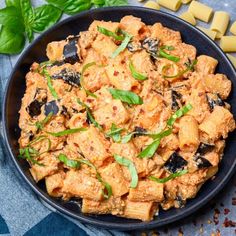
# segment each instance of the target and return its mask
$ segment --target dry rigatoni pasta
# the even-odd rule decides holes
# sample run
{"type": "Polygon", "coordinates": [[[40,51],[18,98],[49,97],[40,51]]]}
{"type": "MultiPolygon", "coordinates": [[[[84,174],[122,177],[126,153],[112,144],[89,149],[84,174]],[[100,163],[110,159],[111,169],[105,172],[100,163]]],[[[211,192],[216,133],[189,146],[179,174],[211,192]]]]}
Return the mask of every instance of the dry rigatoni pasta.
{"type": "Polygon", "coordinates": [[[221,38],[225,33],[228,27],[229,21],[230,21],[230,17],[228,13],[223,11],[216,11],[214,15],[212,23],[210,29],[213,31],[217,32],[216,37],[217,38],[221,38]]]}
{"type": "Polygon", "coordinates": [[[233,56],[229,54],[227,54],[228,57],[233,64],[236,69],[236,57],[233,56]]]}
{"type": "Polygon", "coordinates": [[[236,21],[231,25],[230,30],[230,32],[235,35],[236,35],[236,21]]]}
{"type": "Polygon", "coordinates": [[[178,10],[180,7],[182,3],[181,0],[159,0],[158,2],[160,5],[173,11],[178,11],[178,10]]]}
{"type": "Polygon", "coordinates": [[[196,20],[191,12],[187,11],[185,12],[183,12],[179,17],[184,20],[188,22],[193,25],[196,25],[196,20]]]}
{"type": "Polygon", "coordinates": [[[236,52],[236,36],[223,36],[221,39],[220,43],[220,47],[222,48],[224,52],[236,52]]]}
{"type": "Polygon", "coordinates": [[[213,40],[215,40],[217,32],[211,30],[203,27],[198,26],[196,27],[202,31],[207,35],[213,40]]]}
{"type": "Polygon", "coordinates": [[[151,1],[147,1],[144,5],[144,7],[153,9],[158,10],[160,10],[160,6],[157,2],[151,1]]]}
{"type": "Polygon", "coordinates": [[[210,7],[206,5],[196,1],[193,1],[190,3],[189,10],[194,16],[196,18],[205,22],[209,22],[210,19],[213,13],[213,9],[210,7]]]}

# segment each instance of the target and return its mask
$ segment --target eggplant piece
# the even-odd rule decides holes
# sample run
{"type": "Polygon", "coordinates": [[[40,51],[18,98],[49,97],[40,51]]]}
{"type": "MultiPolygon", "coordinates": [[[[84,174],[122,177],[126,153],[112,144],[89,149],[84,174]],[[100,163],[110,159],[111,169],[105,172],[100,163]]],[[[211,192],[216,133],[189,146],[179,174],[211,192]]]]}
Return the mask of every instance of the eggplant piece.
{"type": "Polygon", "coordinates": [[[129,42],[131,43],[128,43],[127,48],[130,52],[136,52],[141,50],[142,48],[141,49],[141,44],[138,42],[139,43],[135,42],[137,43],[133,42],[129,42]]]}
{"type": "Polygon", "coordinates": [[[204,143],[200,143],[200,144],[195,154],[196,155],[200,155],[202,156],[209,152],[211,152],[215,147],[215,145],[204,143]]]}
{"type": "Polygon", "coordinates": [[[66,69],[64,69],[60,71],[60,73],[52,75],[52,79],[62,79],[68,84],[73,86],[78,87],[80,86],[80,82],[81,74],[77,72],[70,70],[66,69]]]}
{"type": "Polygon", "coordinates": [[[186,201],[182,199],[182,197],[178,195],[177,195],[175,200],[178,204],[179,208],[181,208],[185,206],[186,201]]]}
{"type": "Polygon", "coordinates": [[[225,104],[223,100],[221,98],[219,94],[207,94],[206,96],[209,107],[211,111],[213,111],[215,106],[225,106],[225,104]]]}
{"type": "Polygon", "coordinates": [[[180,107],[178,101],[179,100],[182,98],[182,95],[177,92],[178,91],[172,90],[171,89],[171,94],[172,102],[171,107],[173,111],[174,109],[174,111],[179,109],[180,107]]]}
{"type": "Polygon", "coordinates": [[[144,49],[154,57],[158,56],[157,55],[158,50],[159,40],[152,38],[147,38],[143,40],[141,44],[142,48],[144,49]]]}
{"type": "Polygon", "coordinates": [[[168,170],[169,172],[174,173],[175,173],[184,169],[184,165],[185,167],[188,163],[187,161],[176,152],[174,152],[169,158],[164,165],[164,168],[168,170]]]}
{"type": "Polygon", "coordinates": [[[46,103],[42,102],[38,101],[39,100],[35,100],[31,102],[26,109],[26,110],[28,113],[32,118],[36,116],[39,116],[41,113],[41,107],[46,103]]]}
{"type": "Polygon", "coordinates": [[[135,127],[133,132],[137,132],[135,135],[134,133],[134,137],[137,137],[142,135],[146,133],[147,131],[147,130],[141,127],[135,126],[137,127],[135,127]]]}
{"type": "Polygon", "coordinates": [[[59,112],[59,108],[55,100],[54,100],[52,101],[51,101],[45,104],[44,110],[45,110],[44,114],[47,116],[48,115],[50,115],[48,114],[52,112],[54,116],[55,115],[59,112]]]}
{"type": "Polygon", "coordinates": [[[199,169],[211,167],[212,165],[207,159],[202,156],[198,154],[198,155],[195,156],[194,160],[195,160],[197,165],[199,169]]]}
{"type": "Polygon", "coordinates": [[[74,64],[79,61],[80,61],[80,58],[78,54],[78,49],[77,44],[78,46],[78,41],[79,37],[77,36],[66,39],[69,42],[64,46],[63,50],[64,62],[67,63],[74,64]]]}

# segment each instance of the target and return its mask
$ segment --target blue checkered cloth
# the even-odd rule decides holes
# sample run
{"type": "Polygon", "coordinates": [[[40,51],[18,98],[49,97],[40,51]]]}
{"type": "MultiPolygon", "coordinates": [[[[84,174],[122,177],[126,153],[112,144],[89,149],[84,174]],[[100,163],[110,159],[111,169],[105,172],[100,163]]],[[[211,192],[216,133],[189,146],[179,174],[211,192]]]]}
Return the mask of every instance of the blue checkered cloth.
{"type": "MultiPolygon", "coordinates": [[[[23,236],[70,236],[77,235],[82,236],[86,235],[95,236],[113,236],[111,235],[122,236],[131,234],[110,230],[99,229],[95,227],[86,225],[68,217],[60,214],[41,201],[32,191],[19,174],[4,147],[2,137],[0,142],[0,236],[23,236]]],[[[184,232],[184,235],[190,236],[196,236],[200,235],[199,229],[201,228],[202,234],[207,236],[220,230],[223,236],[229,236],[234,235],[235,228],[222,228],[222,224],[227,216],[230,220],[236,220],[236,207],[232,205],[232,198],[236,196],[235,191],[236,175],[222,193],[216,197],[214,201],[207,207],[195,215],[184,220],[180,223],[176,224],[157,230],[160,235],[177,235],[180,230],[184,232]],[[215,208],[220,209],[219,224],[212,223],[215,208]],[[223,214],[225,207],[231,211],[226,215],[223,214]]],[[[12,56],[0,55],[0,100],[2,104],[2,97],[5,90],[6,84],[13,67],[19,56],[12,56]]],[[[210,0],[200,1],[207,3],[216,9],[224,9],[232,13],[236,20],[236,5],[235,0],[220,1],[210,0]]],[[[139,5],[136,0],[131,0],[129,4],[139,5]]],[[[32,1],[37,4],[43,4],[42,0],[32,1]]],[[[182,7],[180,12],[186,10],[186,7],[182,7]]],[[[0,1],[0,7],[3,7],[3,1],[0,1]]],[[[138,232],[134,232],[135,236],[140,234],[138,232]]],[[[152,235],[151,231],[147,234],[152,235]]]]}

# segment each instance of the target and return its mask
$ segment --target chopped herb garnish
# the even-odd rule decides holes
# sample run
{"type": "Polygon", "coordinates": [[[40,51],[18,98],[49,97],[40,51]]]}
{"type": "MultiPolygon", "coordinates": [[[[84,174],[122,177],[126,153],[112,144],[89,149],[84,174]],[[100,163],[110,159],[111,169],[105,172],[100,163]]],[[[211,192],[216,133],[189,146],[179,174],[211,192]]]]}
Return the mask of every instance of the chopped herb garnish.
{"type": "Polygon", "coordinates": [[[126,166],[129,170],[131,176],[131,180],[130,187],[132,188],[136,188],[138,184],[138,176],[136,168],[133,162],[128,159],[125,158],[119,155],[115,154],[114,153],[114,157],[117,163],[119,163],[121,165],[126,166]]]}
{"type": "Polygon", "coordinates": [[[62,154],[61,153],[58,157],[58,159],[62,162],[67,166],[73,168],[79,168],[80,166],[80,162],[79,162],[76,160],[74,160],[68,159],[66,155],[62,154]]]}
{"type": "Polygon", "coordinates": [[[167,123],[168,127],[172,127],[173,126],[175,121],[177,120],[175,119],[181,118],[183,116],[192,109],[192,105],[190,104],[188,104],[184,106],[178,110],[168,119],[167,123]]]}
{"type": "Polygon", "coordinates": [[[129,104],[143,104],[143,101],[141,97],[140,97],[136,94],[130,91],[116,89],[110,88],[108,89],[111,94],[113,98],[118,99],[129,104]]]}
{"type": "Polygon", "coordinates": [[[180,58],[169,54],[164,51],[164,49],[169,50],[169,51],[174,50],[174,47],[172,46],[164,46],[160,48],[159,51],[159,56],[167,59],[171,61],[176,62],[180,61],[180,58]]]}
{"type": "Polygon", "coordinates": [[[51,61],[43,61],[45,62],[41,62],[39,65],[40,68],[43,68],[48,66],[52,66],[53,64],[53,62],[51,61]]]}
{"type": "Polygon", "coordinates": [[[125,32],[121,30],[120,31],[125,37],[121,44],[113,53],[111,57],[111,58],[115,58],[117,56],[123,51],[124,51],[132,38],[132,36],[125,32]]]}
{"type": "Polygon", "coordinates": [[[48,72],[44,67],[42,73],[46,78],[47,80],[47,84],[50,91],[52,95],[55,99],[58,99],[58,95],[53,86],[52,83],[51,77],[48,72]]]}
{"type": "Polygon", "coordinates": [[[132,132],[128,134],[124,136],[123,135],[121,142],[124,143],[128,143],[132,138],[135,133],[136,132],[132,132]]]}
{"type": "Polygon", "coordinates": [[[101,33],[107,36],[114,38],[116,40],[121,41],[125,38],[124,37],[123,35],[118,35],[118,34],[107,29],[99,26],[97,26],[97,30],[101,33]]]}
{"type": "Polygon", "coordinates": [[[35,124],[35,125],[38,130],[42,130],[45,125],[49,122],[53,115],[53,112],[51,112],[41,121],[37,121],[35,124]]]}
{"type": "Polygon", "coordinates": [[[143,81],[149,78],[147,76],[140,73],[136,70],[131,60],[130,59],[129,68],[134,79],[135,78],[137,80],[143,81]]]}
{"type": "Polygon", "coordinates": [[[84,74],[86,70],[92,66],[96,65],[96,63],[94,62],[90,62],[92,63],[89,63],[85,65],[84,66],[82,69],[81,73],[80,82],[82,88],[83,88],[87,95],[89,95],[95,98],[97,98],[97,96],[93,93],[86,89],[85,90],[84,83],[84,74]]]}
{"type": "Polygon", "coordinates": [[[118,128],[113,122],[111,128],[111,130],[105,135],[112,138],[114,142],[118,142],[117,143],[121,141],[121,132],[125,129],[121,128],[118,128]]]}
{"type": "Polygon", "coordinates": [[[82,127],[80,128],[68,129],[63,131],[57,132],[53,133],[55,132],[46,132],[49,134],[55,137],[59,137],[68,135],[83,131],[86,131],[87,129],[82,127]]]}
{"type": "Polygon", "coordinates": [[[189,172],[187,171],[189,170],[182,170],[178,172],[172,174],[167,177],[163,178],[157,178],[153,176],[150,176],[148,177],[149,179],[158,183],[165,183],[172,179],[177,178],[175,177],[179,177],[189,172]]]}
{"type": "Polygon", "coordinates": [[[90,108],[84,103],[78,99],[77,98],[77,102],[86,109],[87,115],[91,123],[93,123],[95,127],[96,127],[100,130],[102,131],[103,129],[101,125],[95,120],[92,114],[92,112],[90,108]]]}

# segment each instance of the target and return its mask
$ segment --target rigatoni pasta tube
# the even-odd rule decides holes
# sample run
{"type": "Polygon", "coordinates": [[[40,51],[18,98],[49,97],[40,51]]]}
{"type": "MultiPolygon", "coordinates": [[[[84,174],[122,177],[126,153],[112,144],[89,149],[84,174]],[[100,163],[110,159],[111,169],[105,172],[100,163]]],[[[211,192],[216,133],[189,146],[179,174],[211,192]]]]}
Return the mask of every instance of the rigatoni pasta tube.
{"type": "Polygon", "coordinates": [[[228,57],[236,69],[236,57],[233,56],[229,54],[227,54],[228,57]]]}
{"type": "Polygon", "coordinates": [[[61,40],[63,41],[56,41],[52,42],[47,45],[46,53],[48,58],[49,58],[50,61],[59,61],[63,59],[63,51],[64,47],[66,44],[66,40],[61,40]]]}
{"type": "Polygon", "coordinates": [[[220,45],[224,52],[236,52],[236,36],[224,36],[221,38],[220,45]]]}
{"type": "Polygon", "coordinates": [[[202,31],[207,35],[213,40],[215,40],[217,32],[211,30],[203,27],[198,26],[196,27],[202,31]]]}
{"type": "Polygon", "coordinates": [[[235,35],[236,35],[236,21],[231,25],[230,30],[230,32],[235,35]]]}
{"type": "Polygon", "coordinates": [[[160,5],[173,11],[177,11],[180,7],[182,3],[181,0],[159,0],[158,2],[160,5]]]}
{"type": "Polygon", "coordinates": [[[182,0],[183,5],[184,4],[187,4],[191,2],[193,0],[182,0]]]}
{"type": "Polygon", "coordinates": [[[160,10],[160,6],[157,2],[151,1],[149,1],[145,3],[144,7],[153,9],[158,10],[160,10]]]}
{"type": "Polygon", "coordinates": [[[188,22],[193,25],[196,25],[196,20],[191,12],[187,11],[187,12],[182,13],[179,17],[184,20],[188,22]]]}
{"type": "Polygon", "coordinates": [[[199,139],[198,124],[194,117],[190,116],[185,116],[181,118],[179,124],[179,132],[178,137],[179,135],[179,141],[180,149],[184,151],[189,151],[191,152],[196,150],[199,145],[200,142],[199,139]]]}
{"type": "Polygon", "coordinates": [[[217,38],[221,38],[225,33],[227,29],[230,19],[230,17],[228,13],[223,11],[219,11],[215,12],[213,20],[210,28],[212,29],[210,30],[217,32],[216,37],[217,38]]]}
{"type": "Polygon", "coordinates": [[[213,9],[208,6],[196,1],[192,1],[189,7],[189,11],[193,14],[195,18],[199,19],[205,22],[208,22],[210,19],[213,13],[213,9]]]}

